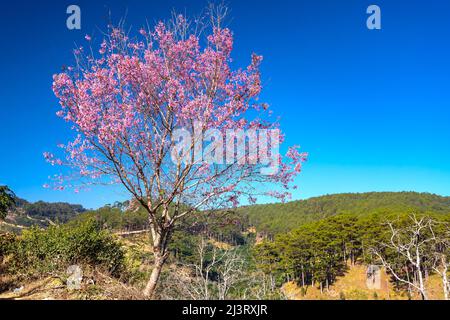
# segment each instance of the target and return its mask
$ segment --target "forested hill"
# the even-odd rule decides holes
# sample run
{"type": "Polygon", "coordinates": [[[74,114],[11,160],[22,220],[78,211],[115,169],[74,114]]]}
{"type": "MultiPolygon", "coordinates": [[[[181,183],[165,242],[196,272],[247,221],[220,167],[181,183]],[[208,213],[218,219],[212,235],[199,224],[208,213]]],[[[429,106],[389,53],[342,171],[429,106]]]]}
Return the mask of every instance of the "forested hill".
{"type": "Polygon", "coordinates": [[[23,209],[23,212],[32,217],[38,219],[49,219],[55,222],[66,222],[73,218],[79,214],[86,211],[82,205],[66,203],[62,202],[51,203],[42,201],[32,203],[26,202],[20,207],[23,209]]]}
{"type": "Polygon", "coordinates": [[[450,197],[444,197],[427,193],[405,192],[372,192],[368,193],[352,193],[328,195],[282,204],[276,204],[256,205],[238,208],[240,213],[248,218],[251,224],[255,226],[257,230],[274,234],[289,231],[305,223],[316,221],[337,214],[354,214],[359,216],[377,213],[391,213],[426,212],[442,214],[450,214],[450,197]]]}
{"type": "Polygon", "coordinates": [[[52,203],[41,201],[32,203],[20,198],[15,198],[15,206],[9,212],[2,226],[7,231],[11,231],[8,226],[13,228],[12,231],[14,231],[14,226],[23,227],[29,227],[33,225],[37,225],[43,227],[45,227],[53,223],[65,223],[87,210],[80,205],[65,203],[62,202],[52,203]]]}
{"type": "MultiPolygon", "coordinates": [[[[280,204],[255,205],[237,208],[237,214],[243,226],[254,226],[260,232],[266,232],[271,234],[284,233],[296,228],[303,224],[320,220],[338,214],[350,214],[361,216],[377,213],[414,213],[424,212],[442,214],[450,214],[450,198],[427,193],[403,192],[371,192],[369,193],[353,193],[329,195],[280,204]]],[[[27,227],[33,225],[48,226],[50,222],[64,223],[78,216],[82,217],[81,213],[86,211],[82,206],[65,203],[48,203],[40,201],[35,203],[31,203],[21,199],[16,199],[17,206],[6,219],[5,223],[27,227]]],[[[87,215],[96,215],[98,219],[108,221],[107,225],[122,227],[137,229],[143,229],[147,221],[146,215],[142,212],[130,212],[124,216],[122,209],[117,207],[107,207],[92,211],[87,215]]]]}

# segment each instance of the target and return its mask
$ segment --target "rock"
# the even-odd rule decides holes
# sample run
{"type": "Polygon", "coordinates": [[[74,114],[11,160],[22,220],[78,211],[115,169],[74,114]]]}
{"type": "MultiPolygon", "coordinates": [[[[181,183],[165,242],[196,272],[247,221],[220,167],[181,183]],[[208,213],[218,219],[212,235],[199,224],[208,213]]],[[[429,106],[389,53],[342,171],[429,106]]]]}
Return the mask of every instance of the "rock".
{"type": "Polygon", "coordinates": [[[24,286],[20,286],[22,287],[16,288],[13,290],[14,293],[18,293],[22,291],[24,288],[24,286]]]}
{"type": "Polygon", "coordinates": [[[375,265],[369,265],[366,272],[366,285],[368,289],[373,289],[371,290],[377,289],[381,289],[381,269],[379,266],[375,265]]]}
{"type": "Polygon", "coordinates": [[[80,290],[81,288],[81,284],[83,277],[83,273],[81,268],[77,265],[72,265],[68,267],[67,272],[68,276],[66,285],[69,290],[80,290]]]}

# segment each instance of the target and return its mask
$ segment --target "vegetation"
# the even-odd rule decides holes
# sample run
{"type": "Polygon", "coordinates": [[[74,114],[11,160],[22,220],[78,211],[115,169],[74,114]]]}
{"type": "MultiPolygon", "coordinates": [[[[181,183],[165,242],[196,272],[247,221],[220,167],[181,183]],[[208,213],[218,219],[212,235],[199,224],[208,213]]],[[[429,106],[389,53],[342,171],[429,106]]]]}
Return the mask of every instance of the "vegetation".
{"type": "Polygon", "coordinates": [[[273,235],[290,231],[303,224],[320,220],[332,216],[340,214],[351,214],[357,216],[367,216],[373,214],[392,214],[406,212],[428,212],[440,214],[448,214],[450,211],[450,197],[444,197],[427,193],[405,192],[372,192],[368,193],[353,193],[329,195],[281,204],[270,204],[249,206],[240,208],[239,212],[248,219],[249,223],[254,226],[260,231],[273,235]]]}
{"type": "MultiPolygon", "coordinates": [[[[287,204],[254,206],[261,211],[261,217],[257,217],[253,207],[246,207],[233,210],[198,211],[182,220],[174,230],[168,252],[167,266],[162,270],[161,285],[155,297],[166,299],[272,299],[285,298],[284,288],[298,287],[298,297],[325,298],[334,287],[338,290],[334,295],[334,299],[389,299],[385,292],[365,290],[366,269],[368,265],[384,266],[389,278],[391,290],[408,297],[423,298],[436,297],[436,287],[448,299],[448,274],[450,206],[447,198],[428,194],[408,193],[370,193],[326,196],[287,204]],[[278,228],[279,215],[289,221],[282,228],[278,228]],[[272,213],[270,222],[266,216],[275,206],[281,211],[272,213]],[[361,284],[357,287],[351,287],[355,281],[361,284]],[[415,253],[420,253],[418,266],[415,253]],[[295,211],[287,212],[294,207],[295,211]]],[[[21,229],[21,235],[6,234],[0,237],[0,267],[3,273],[17,276],[22,279],[42,278],[49,274],[63,274],[69,264],[77,264],[96,269],[120,278],[120,285],[142,290],[151,272],[153,262],[147,255],[152,250],[147,237],[148,215],[142,207],[125,202],[106,206],[102,208],[75,214],[67,223],[60,225],[44,225],[21,229]],[[120,241],[113,233],[122,236],[120,241]]],[[[48,217],[45,208],[53,210],[53,206],[49,205],[42,209],[40,217],[48,217]]],[[[78,206],[67,205],[67,210],[72,210],[78,206]]],[[[126,291],[125,295],[135,295],[134,291],[126,291]]]]}
{"type": "MultiPolygon", "coordinates": [[[[396,214],[374,214],[367,216],[360,216],[348,214],[341,214],[304,225],[288,233],[276,236],[274,241],[267,240],[255,246],[254,253],[260,267],[265,273],[278,280],[279,284],[293,280],[297,282],[303,287],[319,285],[321,290],[327,288],[336,281],[337,277],[344,275],[350,265],[354,265],[358,262],[370,264],[380,264],[386,267],[388,271],[392,276],[392,280],[399,289],[418,290],[425,299],[423,278],[435,272],[441,274],[444,283],[448,283],[446,277],[448,266],[447,260],[449,247],[450,231],[450,220],[448,215],[429,214],[413,215],[406,213],[396,214]]],[[[448,284],[444,284],[444,290],[448,293],[448,284]]]]}
{"type": "Polygon", "coordinates": [[[2,250],[2,256],[8,256],[8,272],[22,276],[35,277],[63,271],[70,265],[75,264],[95,266],[101,267],[112,274],[119,275],[123,271],[124,253],[119,242],[106,231],[101,231],[97,223],[90,220],[82,223],[57,226],[51,226],[45,230],[36,227],[23,231],[22,236],[10,237],[3,237],[2,250]]]}
{"type": "Polygon", "coordinates": [[[72,204],[60,202],[56,203],[52,203],[41,201],[32,203],[15,196],[11,191],[9,199],[14,201],[9,206],[9,214],[5,219],[6,224],[0,225],[0,230],[4,230],[12,232],[19,232],[24,228],[35,226],[42,227],[47,227],[52,224],[65,223],[87,210],[80,205],[72,204]]]}
{"type": "MultiPolygon", "coordinates": [[[[143,294],[149,297],[153,296],[162,270],[169,256],[169,245],[177,224],[187,216],[194,216],[198,210],[221,209],[230,205],[236,207],[243,198],[255,203],[257,195],[284,199],[289,196],[296,175],[301,172],[301,166],[307,155],[299,152],[298,147],[288,147],[285,155],[280,156],[279,145],[284,142],[277,120],[270,116],[269,106],[258,99],[262,89],[260,70],[262,57],[252,53],[249,65],[243,68],[233,65],[232,56],[234,36],[232,31],[224,26],[224,20],[229,10],[222,4],[211,4],[208,9],[208,16],[191,20],[181,14],[175,14],[169,22],[158,22],[154,27],[143,29],[135,36],[121,24],[117,27],[110,25],[98,45],[98,50],[75,50],[76,63],[53,77],[53,90],[61,106],[57,114],[66,120],[77,137],[62,147],[65,155],[44,154],[49,163],[69,167],[72,174],[64,175],[65,179],[56,179],[57,188],[73,187],[81,183],[119,183],[133,200],[137,201],[147,213],[154,267],[143,294]],[[222,142],[224,138],[231,139],[239,152],[225,152],[222,142]],[[248,152],[239,134],[245,132],[252,136],[248,152]],[[268,184],[267,192],[255,185],[268,184]],[[78,181],[61,181],[76,177],[78,181]]],[[[88,36],[89,46],[94,47],[98,43],[88,36]]]]}
{"type": "Polygon", "coordinates": [[[148,216],[142,209],[136,210],[128,210],[124,211],[116,206],[106,206],[95,210],[87,211],[75,217],[73,221],[83,221],[91,219],[95,220],[103,230],[104,229],[119,231],[131,231],[144,230],[148,228],[148,216]]]}
{"type": "Polygon", "coordinates": [[[0,186],[0,219],[2,219],[6,217],[8,211],[15,203],[15,196],[13,192],[6,186],[0,186]]]}
{"type": "Polygon", "coordinates": [[[77,215],[85,211],[86,211],[81,205],[77,205],[66,203],[61,202],[55,203],[51,203],[40,201],[33,203],[26,203],[22,208],[25,214],[34,218],[43,220],[48,219],[54,222],[66,223],[77,215]]]}

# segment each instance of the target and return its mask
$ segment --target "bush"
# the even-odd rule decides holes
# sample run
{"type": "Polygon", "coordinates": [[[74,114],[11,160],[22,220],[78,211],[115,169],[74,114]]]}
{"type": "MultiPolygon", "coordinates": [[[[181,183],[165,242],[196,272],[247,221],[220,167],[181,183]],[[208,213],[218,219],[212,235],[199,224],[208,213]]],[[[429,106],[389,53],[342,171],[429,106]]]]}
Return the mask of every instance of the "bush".
{"type": "Polygon", "coordinates": [[[58,226],[52,226],[45,230],[40,229],[35,227],[24,231],[21,237],[17,238],[13,245],[9,247],[8,252],[11,257],[9,263],[9,270],[13,273],[30,276],[31,275],[40,275],[63,270],[72,264],[85,264],[102,267],[112,274],[117,275],[123,270],[124,258],[124,253],[119,242],[115,240],[113,236],[106,231],[102,231],[97,223],[91,219],[77,224],[73,224],[58,226]]]}
{"type": "Polygon", "coordinates": [[[4,234],[0,234],[0,256],[3,256],[7,254],[13,244],[14,244],[16,237],[14,234],[6,233],[4,234]]]}
{"type": "Polygon", "coordinates": [[[307,291],[305,287],[302,286],[300,292],[300,293],[302,297],[306,296],[307,291]]]}

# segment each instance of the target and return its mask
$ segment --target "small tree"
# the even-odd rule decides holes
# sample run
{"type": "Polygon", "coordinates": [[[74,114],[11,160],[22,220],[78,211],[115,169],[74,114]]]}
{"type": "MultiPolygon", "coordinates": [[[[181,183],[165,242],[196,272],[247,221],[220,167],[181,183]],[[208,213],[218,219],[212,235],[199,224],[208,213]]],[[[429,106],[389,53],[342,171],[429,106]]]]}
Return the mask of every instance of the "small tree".
{"type": "Polygon", "coordinates": [[[442,223],[437,227],[441,227],[439,231],[435,233],[434,243],[433,262],[432,267],[435,272],[441,276],[442,282],[443,291],[445,300],[450,300],[450,284],[448,279],[448,275],[450,267],[449,254],[450,256],[450,229],[448,223],[442,223]]]}
{"type": "Polygon", "coordinates": [[[0,219],[1,219],[5,218],[7,214],[9,209],[13,207],[15,204],[15,195],[13,191],[6,186],[0,186],[0,219]]]}
{"type": "MultiPolygon", "coordinates": [[[[99,54],[84,54],[84,48],[75,49],[77,65],[54,77],[53,89],[62,107],[58,114],[71,124],[77,135],[73,141],[62,147],[67,153],[66,159],[60,159],[49,153],[44,156],[53,164],[68,165],[73,169],[70,177],[80,179],[86,183],[121,184],[148,213],[154,260],[154,268],[144,292],[149,298],[153,295],[163,266],[169,254],[168,247],[175,226],[183,218],[204,209],[236,206],[244,196],[252,204],[258,195],[268,195],[283,199],[289,195],[288,190],[305,157],[294,148],[289,149],[286,157],[279,156],[276,151],[283,138],[278,129],[278,125],[267,116],[267,105],[258,102],[261,86],[259,67],[262,57],[253,54],[249,67],[235,71],[231,69],[232,32],[222,26],[227,9],[222,6],[210,9],[210,22],[191,23],[182,15],[175,16],[169,23],[158,23],[153,30],[140,29],[141,38],[131,38],[122,27],[111,27],[100,47],[99,54]],[[234,148],[239,141],[244,142],[244,149],[234,148]],[[262,134],[266,129],[273,133],[268,137],[262,134]],[[235,134],[230,140],[229,131],[235,134]],[[211,143],[204,149],[205,142],[211,143]]],[[[55,186],[61,189],[72,183],[55,186]]],[[[66,181],[67,175],[57,180],[66,181]]]]}
{"type": "Polygon", "coordinates": [[[205,238],[201,237],[197,246],[196,254],[197,258],[195,262],[191,264],[185,264],[185,266],[192,274],[188,277],[189,281],[182,281],[187,277],[179,276],[177,280],[180,285],[184,287],[181,291],[186,292],[189,298],[195,300],[210,300],[214,299],[221,300],[225,300],[230,298],[230,290],[234,289],[244,275],[244,260],[236,249],[227,249],[221,250],[209,243],[205,238]]]}

